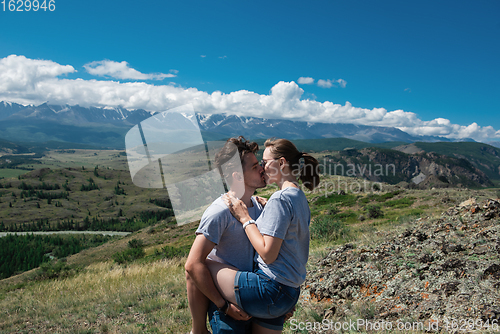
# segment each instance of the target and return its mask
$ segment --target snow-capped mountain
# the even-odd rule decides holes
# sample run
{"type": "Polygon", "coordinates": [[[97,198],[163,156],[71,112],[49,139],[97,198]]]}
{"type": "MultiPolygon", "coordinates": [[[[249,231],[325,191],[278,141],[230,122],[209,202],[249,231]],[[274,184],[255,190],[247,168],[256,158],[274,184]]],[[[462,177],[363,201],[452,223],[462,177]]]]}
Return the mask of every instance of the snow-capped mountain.
{"type": "Polygon", "coordinates": [[[210,115],[198,114],[198,118],[201,129],[207,132],[223,134],[225,136],[233,136],[242,135],[249,138],[266,138],[273,137],[293,139],[308,139],[331,138],[342,137],[361,141],[377,143],[381,142],[396,141],[412,142],[419,141],[450,141],[445,138],[429,136],[425,137],[421,136],[417,137],[392,127],[382,127],[337,123],[318,123],[298,121],[271,119],[265,119],[261,118],[219,114],[210,115]]]}
{"type": "Polygon", "coordinates": [[[83,107],[79,106],[59,105],[51,105],[44,103],[38,106],[31,105],[25,106],[19,104],[6,102],[0,102],[0,120],[36,119],[61,123],[80,125],[91,123],[121,123],[133,125],[152,115],[152,113],[141,109],[135,110],[128,110],[120,107],[114,108],[83,107]]]}
{"type": "MultiPolygon", "coordinates": [[[[9,102],[0,102],[0,138],[15,141],[46,141],[51,140],[90,144],[94,144],[98,146],[123,147],[125,134],[130,128],[155,114],[142,109],[130,110],[118,107],[87,107],[64,105],[50,105],[46,103],[37,106],[31,105],[26,106],[9,102]]],[[[197,114],[197,119],[203,135],[208,140],[218,139],[242,135],[251,139],[277,137],[292,139],[311,139],[340,137],[375,143],[393,141],[413,142],[418,141],[449,141],[440,137],[416,137],[393,127],[382,127],[348,124],[317,123],[287,120],[269,119],[220,114],[207,115],[203,114],[197,114]]],[[[193,116],[182,116],[188,118],[193,116]]]]}
{"type": "Polygon", "coordinates": [[[23,105],[18,104],[10,102],[0,102],[0,120],[8,117],[14,114],[15,114],[25,108],[23,105]]]}

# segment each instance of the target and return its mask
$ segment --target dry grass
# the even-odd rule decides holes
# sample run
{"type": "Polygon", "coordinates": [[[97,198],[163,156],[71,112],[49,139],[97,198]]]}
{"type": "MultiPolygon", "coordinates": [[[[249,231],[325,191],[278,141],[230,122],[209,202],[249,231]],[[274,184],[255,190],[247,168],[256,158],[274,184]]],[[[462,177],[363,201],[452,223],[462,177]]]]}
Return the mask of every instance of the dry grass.
{"type": "Polygon", "coordinates": [[[83,166],[87,168],[94,168],[95,164],[105,168],[120,169],[124,170],[128,169],[126,156],[120,153],[125,151],[119,150],[102,150],[80,149],[73,149],[71,150],[50,150],[40,159],[34,160],[32,164],[27,164],[31,167],[32,165],[35,169],[40,168],[66,168],[70,167],[79,168],[83,166]]]}
{"type": "Polygon", "coordinates": [[[110,261],[91,265],[78,275],[62,280],[54,280],[31,284],[22,289],[6,293],[0,302],[0,307],[2,314],[0,322],[0,333],[145,333],[181,333],[189,330],[190,319],[185,290],[184,271],[184,259],[173,259],[144,264],[132,264],[125,267],[114,264],[110,261]]]}
{"type": "MultiPolygon", "coordinates": [[[[109,260],[114,253],[125,249],[129,238],[141,239],[146,247],[146,254],[151,256],[165,245],[184,247],[192,242],[197,223],[181,226],[173,225],[163,222],[155,226],[144,229],[123,239],[114,241],[68,258],[67,264],[81,266],[82,270],[72,277],[56,280],[26,282],[34,273],[28,273],[2,281],[0,285],[0,333],[185,333],[189,331],[191,320],[187,303],[183,265],[186,258],[154,261],[144,259],[126,266],[119,266],[109,260]],[[22,288],[15,289],[15,284],[26,283],[22,288]]],[[[358,220],[348,224],[353,233],[352,242],[373,245],[383,240],[391,233],[396,233],[412,225],[415,219],[413,212],[422,211],[422,216],[434,217],[449,207],[472,196],[480,199],[495,196],[497,190],[433,189],[429,190],[405,190],[390,200],[396,200],[412,197],[414,202],[408,207],[383,207],[385,217],[374,219],[358,220]]],[[[321,321],[330,305],[311,301],[305,293],[299,301],[294,317],[298,321],[321,321]]],[[[356,194],[358,200],[351,204],[326,203],[321,205],[311,204],[313,211],[321,215],[327,214],[335,206],[341,213],[349,210],[360,216],[365,208],[360,200],[371,194],[363,192],[356,194]]],[[[313,269],[318,260],[325,256],[337,244],[325,242],[311,244],[309,267],[313,269]]],[[[120,198],[120,204],[124,207],[148,203],[149,194],[136,192],[130,187],[127,191],[131,199],[120,198]]],[[[277,188],[266,188],[257,193],[268,198],[277,188]]],[[[106,171],[112,174],[112,187],[120,177],[120,171],[106,171]]],[[[314,193],[306,192],[309,200],[325,195],[319,191],[314,193]]],[[[341,182],[347,182],[348,187],[360,181],[342,177],[341,182]]],[[[301,333],[292,329],[289,322],[285,327],[284,333],[301,333]]],[[[75,186],[88,176],[75,175],[75,186]]],[[[338,182],[338,178],[326,177],[324,182],[338,182]]],[[[396,190],[394,186],[384,186],[383,192],[396,190]]],[[[94,178],[104,185],[105,180],[94,178]]],[[[93,205],[98,209],[100,202],[93,205]]]]}

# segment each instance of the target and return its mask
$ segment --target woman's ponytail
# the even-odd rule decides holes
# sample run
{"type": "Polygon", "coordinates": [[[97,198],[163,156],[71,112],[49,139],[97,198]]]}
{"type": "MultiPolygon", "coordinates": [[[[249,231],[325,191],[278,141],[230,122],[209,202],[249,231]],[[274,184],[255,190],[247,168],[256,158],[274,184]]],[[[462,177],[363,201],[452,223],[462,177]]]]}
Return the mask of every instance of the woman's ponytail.
{"type": "Polygon", "coordinates": [[[316,187],[317,187],[320,181],[319,173],[318,169],[319,165],[317,159],[306,153],[302,153],[302,159],[304,159],[304,163],[299,165],[301,166],[299,179],[300,179],[306,188],[312,191],[316,187]]]}
{"type": "Polygon", "coordinates": [[[275,158],[279,158],[284,157],[287,161],[292,171],[303,183],[307,189],[312,190],[317,187],[320,181],[318,166],[319,165],[318,160],[306,153],[299,152],[294,144],[290,141],[286,139],[278,139],[272,138],[267,140],[264,144],[265,148],[270,147],[272,153],[275,158]]]}

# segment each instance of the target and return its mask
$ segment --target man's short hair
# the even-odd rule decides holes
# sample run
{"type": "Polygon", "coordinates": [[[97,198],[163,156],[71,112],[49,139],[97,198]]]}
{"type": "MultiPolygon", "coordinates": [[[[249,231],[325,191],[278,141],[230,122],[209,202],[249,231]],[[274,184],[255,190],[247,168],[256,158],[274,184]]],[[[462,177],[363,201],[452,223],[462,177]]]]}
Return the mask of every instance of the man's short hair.
{"type": "Polygon", "coordinates": [[[259,149],[259,145],[255,142],[249,142],[242,136],[237,137],[229,138],[226,143],[223,147],[215,156],[215,164],[219,170],[221,174],[228,183],[229,187],[232,182],[232,172],[239,169],[238,168],[237,162],[232,159],[235,156],[237,148],[240,157],[239,162],[244,169],[243,161],[246,154],[251,153],[255,154],[259,149]]]}

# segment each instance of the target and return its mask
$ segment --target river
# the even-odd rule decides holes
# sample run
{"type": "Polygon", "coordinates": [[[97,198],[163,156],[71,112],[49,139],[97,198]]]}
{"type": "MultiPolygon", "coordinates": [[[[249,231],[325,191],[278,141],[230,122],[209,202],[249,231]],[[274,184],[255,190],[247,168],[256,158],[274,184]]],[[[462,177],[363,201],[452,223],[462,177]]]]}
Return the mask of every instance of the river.
{"type": "Polygon", "coordinates": [[[0,237],[4,237],[8,235],[9,234],[26,235],[31,234],[38,235],[61,234],[96,234],[114,236],[125,236],[131,233],[132,232],[128,232],[106,231],[34,231],[32,232],[0,232],[0,237]]]}

